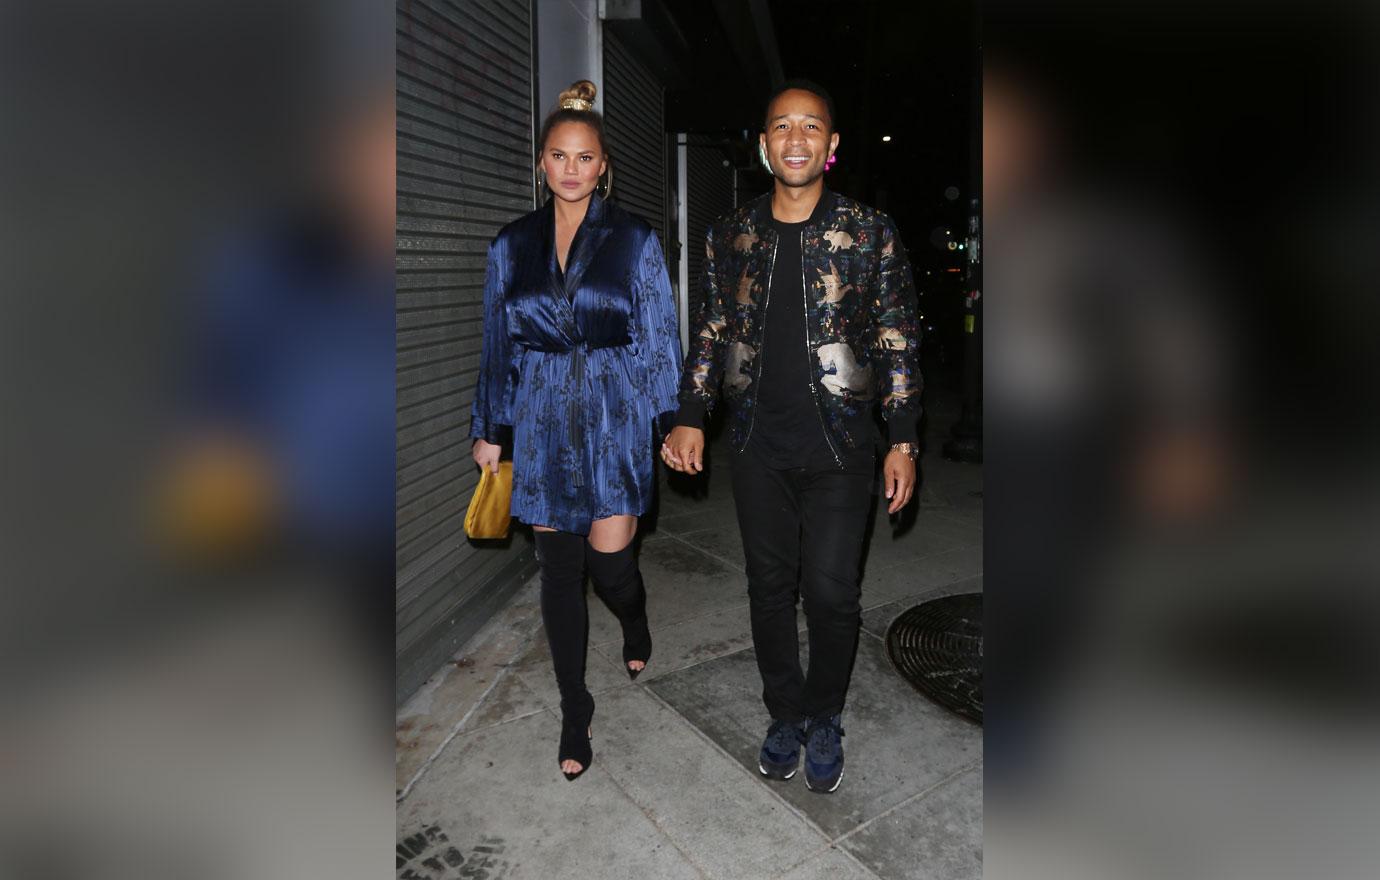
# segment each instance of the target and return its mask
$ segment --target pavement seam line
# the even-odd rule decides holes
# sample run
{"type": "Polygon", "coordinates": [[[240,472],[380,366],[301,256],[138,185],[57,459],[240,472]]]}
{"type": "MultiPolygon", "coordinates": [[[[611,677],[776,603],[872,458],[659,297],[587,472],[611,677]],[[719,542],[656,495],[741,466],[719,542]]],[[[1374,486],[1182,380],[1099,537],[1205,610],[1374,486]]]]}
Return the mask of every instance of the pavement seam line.
{"type": "MultiPolygon", "coordinates": [[[[679,542],[710,558],[720,562],[739,572],[745,572],[745,569],[733,562],[701,548],[686,539],[704,531],[709,531],[719,526],[709,526],[702,529],[694,530],[681,534],[666,532],[665,537],[679,542]]],[[[881,570],[926,560],[931,557],[959,551],[977,546],[982,546],[981,542],[962,543],[943,549],[935,550],[912,558],[899,560],[882,566],[881,570]]],[[[951,523],[969,525],[950,518],[946,517],[951,523]]],[[[963,579],[977,575],[965,575],[955,580],[963,579]]]]}
{"type": "MultiPolygon", "coordinates": [[[[750,645],[723,654],[703,659],[690,664],[672,669],[661,670],[653,673],[647,680],[633,685],[644,688],[652,682],[659,681],[662,677],[684,671],[695,667],[731,656],[754,648],[750,645]]],[[[603,654],[596,646],[595,650],[603,654]]]]}
{"type": "MultiPolygon", "coordinates": [[[[714,656],[705,658],[683,666],[651,673],[647,679],[641,682],[635,683],[635,686],[644,687],[666,676],[687,670],[749,650],[755,650],[755,645],[749,643],[747,646],[714,656]]],[[[805,635],[808,631],[808,625],[802,625],[797,628],[798,635],[805,635]]],[[[613,660],[601,650],[600,646],[596,645],[591,647],[606,658],[613,660]]],[[[615,643],[604,643],[605,647],[615,643]]]]}
{"type": "MultiPolygon", "coordinates": [[[[748,768],[743,766],[734,756],[704,732],[692,721],[652,689],[646,686],[645,691],[668,710],[683,721],[695,735],[699,737],[721,755],[746,778],[762,786],[759,777],[748,768]]],[[[826,843],[830,842],[830,836],[815,821],[786,799],[771,787],[763,785],[765,791],[783,805],[787,811],[806,824],[808,828],[814,830],[826,843]]]]}
{"type": "Polygon", "coordinates": [[[913,566],[917,563],[928,561],[934,557],[982,547],[981,543],[967,543],[939,549],[933,549],[916,556],[910,556],[882,564],[876,571],[886,571],[904,566],[913,566]]]}
{"type": "Polygon", "coordinates": [[[939,788],[981,765],[982,759],[978,758],[937,781],[931,785],[876,815],[866,820],[832,841],[833,846],[838,844],[863,830],[872,824],[886,817],[908,805],[921,799],[932,793],[939,788]]]}
{"type": "MultiPolygon", "coordinates": [[[[708,557],[724,564],[733,570],[740,573],[745,573],[745,567],[709,552],[684,539],[682,536],[668,533],[667,537],[683,544],[708,557]]],[[[691,532],[687,535],[693,535],[699,532],[691,532]]],[[[707,529],[697,531],[707,531],[711,529],[707,529]]]]}
{"type": "MultiPolygon", "coordinates": [[[[747,609],[750,603],[745,599],[733,605],[699,612],[685,618],[674,618],[658,624],[650,630],[654,633],[663,632],[673,629],[687,623],[695,622],[722,613],[747,609]]],[[[615,638],[597,643],[590,643],[595,647],[607,647],[621,644],[621,638],[615,638]]]]}
{"type": "MultiPolygon", "coordinates": [[[[450,732],[416,772],[403,789],[395,798],[395,803],[402,803],[417,783],[429,770],[433,764],[453,739],[457,737],[464,725],[485,701],[490,694],[511,670],[513,666],[512,662],[503,665],[491,683],[455,725],[450,732]]],[[[535,633],[523,640],[516,656],[520,656],[533,641],[535,633]]]]}
{"type": "MultiPolygon", "coordinates": [[[[466,734],[488,731],[547,712],[555,712],[556,707],[544,703],[537,708],[519,713],[487,724],[476,726],[465,731],[466,734]]],[[[637,686],[631,682],[620,682],[619,684],[600,689],[591,690],[591,695],[598,696],[637,686]]],[[[498,667],[516,670],[522,668],[522,664],[514,662],[498,667]]],[[[542,663],[549,665],[550,661],[547,657],[542,663]]],[[[522,679],[518,677],[517,682],[523,684],[522,679]]],[[[617,660],[609,660],[616,666],[617,660]]],[[[608,657],[600,652],[601,656],[608,657]]]]}
{"type": "Polygon", "coordinates": [[[489,731],[494,729],[511,723],[529,718],[549,710],[549,706],[543,705],[540,708],[514,715],[510,717],[491,723],[469,729],[466,733],[477,733],[483,731],[489,731]]]}
{"type": "Polygon", "coordinates": [[[704,867],[699,864],[689,853],[681,847],[671,835],[667,832],[651,809],[640,804],[606,768],[599,766],[600,772],[625,798],[629,803],[633,805],[666,840],[702,878],[709,880],[710,876],[704,867]]]}
{"type": "MultiPolygon", "coordinates": [[[[980,570],[978,571],[960,575],[956,577],[928,587],[925,592],[930,592],[944,589],[965,580],[969,580],[983,576],[984,572],[980,570]]],[[[920,562],[927,561],[924,557],[919,559],[905,561],[908,562],[920,562]]],[[[964,548],[959,548],[949,551],[943,551],[946,553],[958,552],[964,548]]],[[[892,601],[904,601],[907,597],[902,597],[892,601]]],[[[906,563],[904,562],[895,567],[906,563]]],[[[922,594],[912,594],[915,595],[924,595],[922,594]]]]}
{"type": "MultiPolygon", "coordinates": [[[[662,632],[721,613],[749,608],[749,602],[745,600],[730,606],[699,612],[685,618],[674,618],[658,624],[650,629],[652,633],[662,632]]],[[[591,642],[589,646],[597,648],[621,645],[621,638],[613,638],[597,643],[591,642]]]]}
{"type": "Polygon", "coordinates": [[[836,852],[846,859],[850,861],[866,876],[878,880],[885,880],[881,876],[860,860],[850,851],[835,846],[831,843],[807,855],[805,859],[781,872],[772,876],[771,880],[779,880],[812,860],[826,856],[830,852],[836,852]]]}
{"type": "Polygon", "coordinates": [[[840,853],[848,860],[870,877],[877,878],[877,880],[883,880],[880,874],[864,863],[852,852],[846,848],[836,847],[831,843],[831,848],[840,853]]]}

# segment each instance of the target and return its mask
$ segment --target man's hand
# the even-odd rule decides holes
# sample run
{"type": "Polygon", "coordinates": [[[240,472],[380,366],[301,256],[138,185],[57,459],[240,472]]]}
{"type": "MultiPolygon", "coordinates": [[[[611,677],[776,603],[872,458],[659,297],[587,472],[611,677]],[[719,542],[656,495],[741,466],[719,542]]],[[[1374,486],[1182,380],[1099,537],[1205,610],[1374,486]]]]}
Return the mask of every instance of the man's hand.
{"type": "Polygon", "coordinates": [[[661,457],[668,467],[683,473],[697,473],[703,471],[704,431],[698,428],[683,426],[676,426],[661,447],[661,457]]]}
{"type": "Polygon", "coordinates": [[[473,443],[472,454],[475,462],[482,468],[487,468],[495,474],[499,473],[500,467],[499,463],[502,446],[489,443],[481,438],[476,438],[473,443]]]}
{"type": "Polygon", "coordinates": [[[892,450],[887,455],[884,462],[884,478],[887,498],[891,500],[887,514],[895,514],[907,505],[912,497],[916,480],[916,465],[907,453],[897,450],[892,450]]]}

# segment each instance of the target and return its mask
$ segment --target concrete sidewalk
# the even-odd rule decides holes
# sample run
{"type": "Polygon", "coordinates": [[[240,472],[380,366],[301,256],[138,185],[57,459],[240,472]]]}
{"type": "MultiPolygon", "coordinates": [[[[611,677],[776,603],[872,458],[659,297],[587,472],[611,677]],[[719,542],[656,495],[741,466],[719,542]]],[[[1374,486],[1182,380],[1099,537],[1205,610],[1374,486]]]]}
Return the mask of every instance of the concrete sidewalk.
{"type": "Polygon", "coordinates": [[[558,771],[559,701],[541,624],[535,580],[407,704],[397,715],[398,878],[747,878],[976,878],[982,873],[982,730],[924,699],[892,669],[884,648],[885,631],[895,615],[928,597],[982,591],[981,468],[943,461],[938,450],[957,413],[933,400],[915,520],[896,535],[880,498],[863,580],[863,630],[844,717],[847,771],[839,791],[825,796],[807,791],[801,772],[787,782],[768,782],[757,773],[756,755],[767,725],[750,633],[742,551],[725,467],[712,468],[695,498],[663,484],[659,514],[644,525],[640,556],[655,647],[648,670],[633,684],[622,670],[620,629],[611,613],[590,593],[590,647],[587,680],[596,701],[593,766],[571,784],[558,771]]]}

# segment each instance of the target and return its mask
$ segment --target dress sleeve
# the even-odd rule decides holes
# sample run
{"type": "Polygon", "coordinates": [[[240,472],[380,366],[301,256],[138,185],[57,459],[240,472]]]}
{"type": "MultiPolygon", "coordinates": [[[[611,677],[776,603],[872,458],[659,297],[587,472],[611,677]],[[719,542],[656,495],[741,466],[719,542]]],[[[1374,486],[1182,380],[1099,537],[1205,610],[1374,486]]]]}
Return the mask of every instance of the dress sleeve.
{"type": "Polygon", "coordinates": [[[636,343],[644,359],[647,381],[647,391],[655,412],[658,437],[664,437],[672,426],[678,405],[677,390],[681,354],[676,306],[663,253],[656,235],[654,231],[648,235],[641,254],[635,289],[637,297],[636,343]]]}
{"type": "Polygon", "coordinates": [[[482,438],[491,443],[502,444],[510,438],[511,426],[505,423],[509,417],[504,408],[511,364],[512,343],[508,331],[504,300],[509,278],[505,243],[497,238],[489,247],[484,292],[483,323],[483,339],[478,382],[472,408],[470,438],[482,438]]]}

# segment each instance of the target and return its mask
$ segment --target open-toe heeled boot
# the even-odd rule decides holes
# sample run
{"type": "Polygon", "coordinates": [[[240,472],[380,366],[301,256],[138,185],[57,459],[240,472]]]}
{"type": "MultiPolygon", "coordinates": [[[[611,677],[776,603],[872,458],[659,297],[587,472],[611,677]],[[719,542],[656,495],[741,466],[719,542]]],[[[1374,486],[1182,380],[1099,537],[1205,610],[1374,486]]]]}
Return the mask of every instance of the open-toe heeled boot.
{"type": "Polygon", "coordinates": [[[591,721],[594,710],[594,700],[590,697],[582,703],[569,707],[562,701],[562,726],[558,757],[558,766],[567,760],[573,760],[581,764],[581,769],[574,773],[562,772],[568,780],[573,781],[585,772],[590,767],[593,758],[591,741],[592,737],[591,721]]]}
{"type": "Polygon", "coordinates": [[[622,651],[624,665],[629,675],[630,679],[635,680],[645,667],[650,658],[652,650],[652,641],[645,614],[640,621],[623,625],[624,641],[622,651]],[[634,669],[627,665],[634,661],[639,661],[643,663],[643,669],[634,669]]]}
{"type": "Polygon", "coordinates": [[[631,669],[627,664],[636,661],[646,664],[651,657],[652,643],[646,612],[646,591],[637,562],[633,545],[629,545],[621,550],[610,553],[601,552],[588,547],[586,553],[587,565],[596,591],[618,618],[622,629],[624,666],[630,678],[635,680],[643,669],[631,669]]]}

